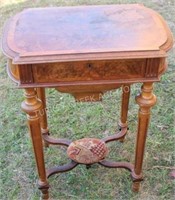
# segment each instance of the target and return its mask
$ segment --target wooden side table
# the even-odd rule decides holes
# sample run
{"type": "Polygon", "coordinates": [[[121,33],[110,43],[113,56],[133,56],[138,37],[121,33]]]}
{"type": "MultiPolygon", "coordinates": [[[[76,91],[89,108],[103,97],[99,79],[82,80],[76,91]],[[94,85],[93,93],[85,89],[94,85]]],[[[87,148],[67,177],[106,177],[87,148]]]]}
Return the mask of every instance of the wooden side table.
{"type": "Polygon", "coordinates": [[[133,190],[138,192],[140,182],[142,179],[142,167],[145,143],[150,117],[150,109],[156,102],[156,98],[153,92],[153,83],[159,81],[162,74],[167,68],[166,60],[167,52],[173,45],[173,41],[171,33],[161,16],[152,10],[144,7],[143,5],[134,4],[130,5],[83,6],[76,7],[46,8],[26,9],[9,20],[5,27],[3,37],[2,44],[3,52],[8,58],[8,63],[7,67],[10,78],[18,84],[18,88],[23,88],[25,91],[25,100],[22,104],[22,109],[26,112],[35,156],[39,179],[39,188],[42,192],[42,199],[49,199],[48,191],[49,187],[48,181],[48,177],[56,173],[71,170],[79,164],[84,164],[88,166],[94,163],[98,163],[106,167],[115,168],[125,168],[130,171],[133,182],[133,190]],[[50,136],[47,124],[45,93],[45,88],[54,88],[59,91],[72,94],[77,101],[100,101],[104,92],[120,87],[128,89],[123,91],[122,97],[121,118],[119,123],[120,131],[112,136],[103,139],[89,138],[85,138],[73,142],[67,139],[55,139],[50,136]],[[137,139],[135,152],[135,163],[123,162],[114,162],[105,160],[108,150],[105,144],[110,141],[123,140],[127,131],[127,117],[130,88],[131,84],[143,82],[140,95],[136,96],[136,101],[140,106],[139,110],[137,139]],[[63,145],[68,147],[67,153],[71,161],[67,165],[55,167],[47,170],[45,168],[43,148],[43,140],[45,146],[54,145],[63,145]]]}

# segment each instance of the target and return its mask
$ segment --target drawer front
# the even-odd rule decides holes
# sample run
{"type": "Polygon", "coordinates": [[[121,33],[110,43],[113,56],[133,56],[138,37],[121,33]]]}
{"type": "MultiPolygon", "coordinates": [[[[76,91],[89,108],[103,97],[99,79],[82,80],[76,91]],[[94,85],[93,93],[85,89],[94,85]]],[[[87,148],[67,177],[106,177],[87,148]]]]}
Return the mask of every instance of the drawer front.
{"type": "Polygon", "coordinates": [[[37,64],[32,66],[32,69],[35,83],[57,82],[78,81],[82,81],[105,80],[128,79],[132,79],[143,78],[144,76],[146,63],[146,59],[138,59],[134,60],[125,60],[105,61],[73,62],[56,63],[48,64],[37,64]]]}

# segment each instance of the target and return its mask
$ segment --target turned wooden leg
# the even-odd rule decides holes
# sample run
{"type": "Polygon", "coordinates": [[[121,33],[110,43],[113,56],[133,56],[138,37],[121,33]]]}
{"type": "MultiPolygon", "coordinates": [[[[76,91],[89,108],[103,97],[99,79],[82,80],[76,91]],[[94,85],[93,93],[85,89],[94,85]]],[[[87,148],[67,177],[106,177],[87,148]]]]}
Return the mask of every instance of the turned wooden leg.
{"type": "MultiPolygon", "coordinates": [[[[125,127],[127,127],[128,123],[127,125],[127,121],[128,109],[129,105],[130,89],[130,85],[123,85],[122,88],[122,97],[121,112],[121,118],[119,122],[119,126],[120,130],[125,127]]],[[[118,141],[123,142],[125,137],[125,136],[118,141]]]]}
{"type": "Polygon", "coordinates": [[[23,111],[25,111],[27,114],[28,123],[31,137],[32,142],[36,161],[37,169],[39,177],[39,183],[38,181],[39,186],[39,190],[40,188],[42,192],[42,199],[49,199],[49,194],[48,192],[49,186],[46,175],[44,159],[43,146],[41,133],[40,120],[40,116],[39,112],[42,108],[42,103],[37,97],[37,95],[35,89],[31,88],[27,89],[25,89],[25,100],[22,104],[21,106],[23,111]]]}
{"type": "MultiPolygon", "coordinates": [[[[44,134],[49,135],[49,131],[48,127],[47,118],[46,103],[45,90],[45,88],[37,88],[37,94],[38,98],[42,101],[43,108],[40,113],[41,128],[42,134],[44,134]]],[[[50,145],[45,141],[42,142],[44,142],[44,146],[47,147],[50,145]]]]}
{"type": "Polygon", "coordinates": [[[150,118],[150,110],[153,105],[155,105],[156,101],[156,96],[152,93],[153,87],[153,83],[144,83],[142,86],[141,93],[140,95],[136,97],[136,101],[139,105],[138,122],[138,126],[137,139],[136,146],[135,159],[134,172],[132,173],[133,183],[133,188],[132,186],[133,191],[139,191],[140,181],[137,181],[137,177],[142,177],[142,166],[144,154],[145,145],[147,134],[148,127],[150,118]]]}

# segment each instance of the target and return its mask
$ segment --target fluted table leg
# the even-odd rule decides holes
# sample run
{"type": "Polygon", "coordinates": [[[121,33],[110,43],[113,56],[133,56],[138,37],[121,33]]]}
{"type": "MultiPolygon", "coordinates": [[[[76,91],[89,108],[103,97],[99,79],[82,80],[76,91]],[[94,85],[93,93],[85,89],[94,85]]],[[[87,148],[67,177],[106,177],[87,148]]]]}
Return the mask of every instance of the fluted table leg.
{"type": "Polygon", "coordinates": [[[43,146],[41,133],[40,120],[40,111],[42,108],[42,102],[37,98],[37,94],[34,88],[27,88],[29,89],[25,89],[25,100],[22,104],[22,108],[27,114],[28,123],[30,132],[30,134],[33,146],[34,153],[36,161],[37,169],[39,177],[39,183],[38,181],[39,186],[39,190],[40,188],[42,192],[42,199],[49,199],[49,192],[48,194],[49,185],[47,180],[45,166],[44,159],[43,146]]]}
{"type": "MultiPolygon", "coordinates": [[[[49,134],[49,132],[47,120],[47,114],[46,101],[45,92],[45,88],[37,88],[37,94],[38,98],[42,101],[43,108],[40,113],[41,128],[42,134],[50,135],[49,134]]],[[[44,142],[44,146],[47,147],[50,145],[45,141],[42,142],[44,142]]]]}
{"type": "MultiPolygon", "coordinates": [[[[120,129],[128,126],[127,120],[128,112],[129,103],[130,93],[130,85],[123,85],[122,88],[122,97],[121,112],[121,119],[120,117],[119,125],[120,129]]],[[[121,142],[123,142],[125,137],[125,134],[124,137],[119,140],[121,142]]]]}
{"type": "Polygon", "coordinates": [[[136,97],[136,101],[139,105],[138,122],[137,142],[136,143],[135,162],[133,177],[132,177],[134,182],[133,183],[133,188],[132,186],[133,191],[139,191],[140,181],[134,181],[134,176],[141,176],[142,172],[142,168],[144,152],[147,134],[148,127],[150,118],[150,110],[153,105],[155,105],[156,101],[156,96],[152,93],[153,89],[153,83],[144,83],[142,86],[141,93],[140,95],[136,97]]]}

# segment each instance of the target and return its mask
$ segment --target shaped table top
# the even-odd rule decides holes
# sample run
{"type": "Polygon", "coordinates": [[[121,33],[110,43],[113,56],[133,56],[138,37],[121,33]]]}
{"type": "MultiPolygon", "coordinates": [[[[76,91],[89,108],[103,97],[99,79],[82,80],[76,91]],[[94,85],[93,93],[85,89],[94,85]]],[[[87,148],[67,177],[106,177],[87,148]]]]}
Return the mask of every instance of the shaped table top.
{"type": "Polygon", "coordinates": [[[4,53],[16,64],[68,61],[79,60],[87,60],[106,59],[150,57],[165,57],[167,52],[171,47],[173,43],[171,32],[160,15],[150,9],[138,4],[126,4],[124,5],[113,5],[91,6],[65,7],[36,8],[26,9],[9,20],[5,27],[4,31],[2,47],[4,53]]]}

